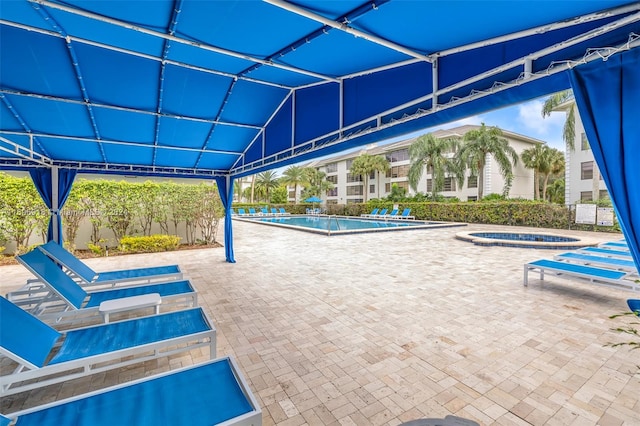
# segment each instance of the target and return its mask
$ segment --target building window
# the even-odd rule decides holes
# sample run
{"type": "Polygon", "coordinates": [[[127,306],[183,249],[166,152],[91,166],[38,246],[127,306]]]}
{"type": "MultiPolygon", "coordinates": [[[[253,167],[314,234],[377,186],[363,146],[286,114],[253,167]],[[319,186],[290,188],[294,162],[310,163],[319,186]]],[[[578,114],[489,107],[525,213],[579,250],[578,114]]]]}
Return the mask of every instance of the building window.
{"type": "Polygon", "coordinates": [[[359,175],[352,175],[351,173],[347,173],[347,183],[360,182],[362,182],[362,177],[359,175]]]}
{"type": "Polygon", "coordinates": [[[331,163],[326,165],[326,173],[333,173],[337,172],[337,163],[331,163]]]}
{"type": "Polygon", "coordinates": [[[346,161],[346,168],[349,170],[351,167],[354,160],[355,159],[349,159],[347,160],[346,161]]]}
{"type": "MultiPolygon", "coordinates": [[[[477,188],[478,186],[478,176],[476,176],[472,175],[468,177],[468,183],[467,187],[470,188],[477,188]]],[[[474,199],[473,201],[475,201],[474,199]]]]}
{"type": "Polygon", "coordinates": [[[370,179],[374,179],[375,177],[376,172],[374,171],[372,171],[369,176],[370,179]]]}
{"type": "Polygon", "coordinates": [[[468,196],[467,199],[467,201],[477,201],[477,196],[468,196]]]}
{"type": "Polygon", "coordinates": [[[599,199],[602,200],[609,199],[610,197],[608,190],[604,189],[599,191],[599,199]]]}
{"type": "Polygon", "coordinates": [[[351,186],[347,186],[347,195],[363,195],[363,187],[359,185],[355,185],[351,186]]]}
{"type": "Polygon", "coordinates": [[[444,186],[443,191],[456,191],[455,179],[452,177],[445,177],[444,182],[444,186]]]}
{"type": "Polygon", "coordinates": [[[433,191],[432,180],[433,179],[427,179],[426,184],[427,182],[427,192],[431,192],[433,191]]]}
{"type": "Polygon", "coordinates": [[[362,198],[358,198],[356,199],[348,199],[346,200],[346,204],[363,203],[363,199],[362,198]]]}
{"type": "Polygon", "coordinates": [[[406,161],[410,159],[409,157],[408,148],[407,148],[399,150],[386,154],[386,158],[389,162],[393,162],[406,161]]]}
{"type": "Polygon", "coordinates": [[[594,164],[592,160],[587,162],[582,162],[581,165],[581,180],[584,180],[593,179],[593,168],[594,164]]]}
{"type": "Polygon", "coordinates": [[[337,185],[338,181],[338,175],[334,175],[332,176],[328,176],[327,175],[326,180],[334,184],[335,185],[337,185]]]}
{"type": "Polygon", "coordinates": [[[295,191],[289,191],[288,194],[288,198],[295,198],[296,194],[295,195],[295,191]]]}
{"type": "Polygon", "coordinates": [[[590,191],[584,191],[580,193],[580,201],[592,201],[592,192],[590,191]]]}
{"type": "Polygon", "coordinates": [[[589,150],[590,148],[587,138],[585,132],[581,133],[581,150],[584,151],[589,150]]]}
{"type": "Polygon", "coordinates": [[[375,185],[370,185],[369,188],[369,193],[373,194],[374,192],[375,194],[375,185]]]}
{"type": "Polygon", "coordinates": [[[385,183],[385,192],[387,193],[391,192],[391,183],[385,183]]]}
{"type": "Polygon", "coordinates": [[[336,197],[338,194],[338,189],[336,188],[332,188],[334,189],[327,190],[326,193],[328,197],[336,197]]]}
{"type": "Polygon", "coordinates": [[[401,166],[394,166],[390,168],[386,175],[387,178],[397,178],[404,177],[408,176],[408,172],[410,167],[409,165],[403,165],[401,166]]]}

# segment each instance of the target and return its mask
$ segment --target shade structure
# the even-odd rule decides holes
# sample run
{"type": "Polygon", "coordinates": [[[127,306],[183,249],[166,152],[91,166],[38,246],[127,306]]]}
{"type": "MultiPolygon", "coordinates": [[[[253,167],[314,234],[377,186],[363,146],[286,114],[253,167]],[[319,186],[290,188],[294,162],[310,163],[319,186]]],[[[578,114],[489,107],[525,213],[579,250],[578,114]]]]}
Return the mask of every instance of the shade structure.
{"type": "Polygon", "coordinates": [[[594,62],[601,67],[604,59],[639,47],[640,3],[636,1],[596,0],[587,2],[511,1],[473,2],[376,0],[328,2],[320,0],[215,1],[177,0],[114,2],[18,0],[3,2],[0,17],[0,168],[22,169],[60,167],[84,172],[174,177],[235,178],[315,158],[524,101],[570,87],[569,69],[594,62]]]}
{"type": "Polygon", "coordinates": [[[318,203],[322,202],[322,200],[316,196],[312,196],[304,200],[305,202],[310,203],[318,203]]]}

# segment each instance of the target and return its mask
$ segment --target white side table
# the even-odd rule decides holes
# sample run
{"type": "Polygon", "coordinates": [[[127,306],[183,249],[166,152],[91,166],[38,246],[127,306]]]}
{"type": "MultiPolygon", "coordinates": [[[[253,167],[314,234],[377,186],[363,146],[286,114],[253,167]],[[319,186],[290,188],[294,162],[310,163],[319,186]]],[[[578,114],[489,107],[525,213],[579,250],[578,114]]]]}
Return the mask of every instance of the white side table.
{"type": "Polygon", "coordinates": [[[155,307],[155,312],[157,315],[160,311],[161,297],[159,293],[152,293],[150,294],[140,295],[105,301],[100,304],[99,308],[99,312],[103,315],[105,323],[109,323],[109,316],[113,313],[149,307],[155,307]]]}

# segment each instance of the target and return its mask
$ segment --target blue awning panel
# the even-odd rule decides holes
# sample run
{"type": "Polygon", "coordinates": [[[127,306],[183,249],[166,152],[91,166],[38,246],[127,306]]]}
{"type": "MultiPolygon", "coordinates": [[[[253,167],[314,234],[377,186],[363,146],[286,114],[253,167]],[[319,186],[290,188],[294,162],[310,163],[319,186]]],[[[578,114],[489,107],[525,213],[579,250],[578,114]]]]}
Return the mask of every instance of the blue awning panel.
{"type": "Polygon", "coordinates": [[[41,138],[38,139],[44,150],[48,155],[53,157],[60,161],[81,161],[102,163],[106,160],[101,151],[100,145],[83,141],[75,141],[71,139],[66,139],[51,137],[41,138]]]}
{"type": "Polygon", "coordinates": [[[236,153],[243,150],[246,145],[246,140],[253,140],[258,134],[259,130],[250,128],[222,125],[218,124],[214,128],[210,138],[209,139],[206,148],[210,150],[233,152],[236,153]]]}
{"type": "Polygon", "coordinates": [[[159,145],[167,147],[173,147],[199,149],[203,148],[204,142],[212,127],[211,123],[196,121],[188,121],[177,118],[161,117],[160,120],[159,145]]]}
{"type": "Polygon", "coordinates": [[[154,143],[155,138],[156,120],[156,116],[150,113],[146,114],[137,113],[132,111],[109,108],[95,107],[93,111],[96,123],[100,133],[101,138],[109,140],[150,144],[154,143]]]}
{"type": "Polygon", "coordinates": [[[106,157],[109,163],[119,164],[126,163],[134,165],[144,165],[153,164],[154,148],[151,146],[127,146],[125,151],[121,145],[105,143],[102,146],[106,157]]]}

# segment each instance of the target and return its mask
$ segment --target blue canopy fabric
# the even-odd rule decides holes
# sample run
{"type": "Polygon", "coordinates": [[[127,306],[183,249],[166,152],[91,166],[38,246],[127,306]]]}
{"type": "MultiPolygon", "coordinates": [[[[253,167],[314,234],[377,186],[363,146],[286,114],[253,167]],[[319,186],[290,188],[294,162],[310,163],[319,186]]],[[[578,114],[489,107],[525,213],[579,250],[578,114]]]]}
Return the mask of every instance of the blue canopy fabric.
{"type": "MultiPolygon", "coordinates": [[[[605,58],[640,46],[640,2],[628,0],[594,0],[586,2],[513,1],[465,2],[381,0],[348,0],[337,2],[318,0],[230,0],[224,1],[170,0],[111,2],[76,0],[5,0],[0,9],[0,146],[0,169],[61,168],[85,173],[196,178],[236,178],[320,157],[543,96],[570,87],[569,69],[588,62],[602,68],[605,58]]],[[[232,247],[226,242],[227,258],[232,247]]]]}
{"type": "Polygon", "coordinates": [[[231,207],[233,199],[233,179],[229,177],[215,177],[222,203],[225,209],[224,237],[225,241],[225,253],[226,261],[230,263],[235,263],[233,248],[232,225],[232,220],[231,207]]]}
{"type": "Polygon", "coordinates": [[[636,266],[640,266],[640,222],[640,180],[637,175],[640,156],[640,123],[638,112],[640,101],[640,50],[635,50],[622,53],[611,58],[603,64],[592,63],[575,68],[570,73],[573,90],[586,135],[603,178],[609,190],[623,232],[636,266]]]}
{"type": "Polygon", "coordinates": [[[316,196],[312,196],[304,200],[305,202],[310,203],[318,203],[322,201],[321,199],[316,196]]]}
{"type": "Polygon", "coordinates": [[[47,241],[54,241],[61,244],[63,240],[62,225],[62,216],[59,214],[66,201],[71,190],[77,171],[73,169],[58,169],[55,171],[50,168],[36,168],[29,171],[35,186],[46,205],[49,208],[51,217],[49,223],[47,233],[47,241]],[[51,173],[57,173],[57,179],[56,204],[54,207],[54,180],[51,173]]]}

